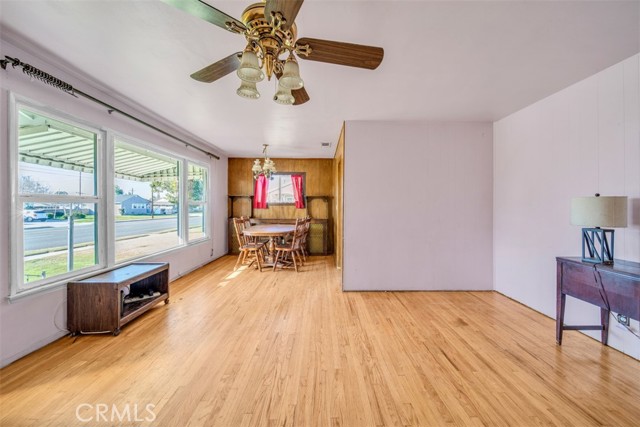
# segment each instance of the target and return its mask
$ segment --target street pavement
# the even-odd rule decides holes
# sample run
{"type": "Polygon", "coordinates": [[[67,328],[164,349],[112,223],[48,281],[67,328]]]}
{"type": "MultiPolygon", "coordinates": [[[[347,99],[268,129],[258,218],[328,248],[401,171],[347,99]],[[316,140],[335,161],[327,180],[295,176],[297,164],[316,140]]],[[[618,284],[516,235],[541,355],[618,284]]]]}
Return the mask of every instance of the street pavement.
{"type": "MultiPolygon", "coordinates": [[[[25,223],[24,228],[24,250],[29,251],[41,249],[67,246],[68,236],[68,221],[50,221],[34,223],[25,223]]],[[[116,239],[132,236],[163,232],[177,229],[177,217],[159,219],[120,221],[116,221],[116,239]]],[[[76,223],[74,226],[74,244],[85,243],[94,241],[94,230],[93,223],[76,223]]],[[[197,226],[200,222],[202,217],[198,215],[190,216],[189,223],[190,226],[197,226]]]]}

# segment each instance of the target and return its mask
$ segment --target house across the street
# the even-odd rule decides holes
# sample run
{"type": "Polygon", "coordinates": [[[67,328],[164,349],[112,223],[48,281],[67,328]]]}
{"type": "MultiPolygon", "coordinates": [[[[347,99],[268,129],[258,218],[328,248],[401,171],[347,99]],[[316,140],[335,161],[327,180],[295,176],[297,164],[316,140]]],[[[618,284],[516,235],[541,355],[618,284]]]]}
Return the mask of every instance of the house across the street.
{"type": "Polygon", "coordinates": [[[174,204],[165,199],[161,199],[153,202],[153,213],[159,215],[168,215],[176,213],[174,204]]]}
{"type": "Polygon", "coordinates": [[[151,213],[151,201],[134,194],[128,194],[124,195],[115,195],[115,203],[116,215],[142,215],[151,213]]]}

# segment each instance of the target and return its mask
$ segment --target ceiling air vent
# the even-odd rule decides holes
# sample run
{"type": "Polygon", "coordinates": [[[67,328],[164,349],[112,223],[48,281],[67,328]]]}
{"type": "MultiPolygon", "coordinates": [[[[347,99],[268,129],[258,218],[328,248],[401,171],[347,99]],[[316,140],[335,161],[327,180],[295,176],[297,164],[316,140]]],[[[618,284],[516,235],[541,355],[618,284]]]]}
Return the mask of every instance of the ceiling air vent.
{"type": "Polygon", "coordinates": [[[331,147],[331,143],[329,142],[322,142],[321,145],[323,147],[331,147]]]}

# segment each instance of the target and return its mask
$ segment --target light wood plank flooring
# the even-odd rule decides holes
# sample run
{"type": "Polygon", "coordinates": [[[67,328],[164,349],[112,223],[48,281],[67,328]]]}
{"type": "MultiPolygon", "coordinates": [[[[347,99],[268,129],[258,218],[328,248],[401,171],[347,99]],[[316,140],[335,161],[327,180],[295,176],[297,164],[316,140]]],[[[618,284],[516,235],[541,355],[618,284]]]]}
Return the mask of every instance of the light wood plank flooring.
{"type": "Polygon", "coordinates": [[[294,271],[262,272],[253,270],[231,271],[236,257],[226,257],[172,283],[171,305],[162,304],[124,328],[120,336],[94,335],[60,340],[2,369],[0,426],[152,425],[157,426],[364,426],[602,426],[638,426],[640,421],[640,362],[576,332],[567,332],[562,348],[555,345],[554,321],[494,292],[462,292],[342,293],[338,274],[330,257],[314,257],[297,275],[294,271]],[[108,406],[109,410],[100,418],[95,412],[108,406]],[[150,413],[145,405],[155,405],[150,413]]]}

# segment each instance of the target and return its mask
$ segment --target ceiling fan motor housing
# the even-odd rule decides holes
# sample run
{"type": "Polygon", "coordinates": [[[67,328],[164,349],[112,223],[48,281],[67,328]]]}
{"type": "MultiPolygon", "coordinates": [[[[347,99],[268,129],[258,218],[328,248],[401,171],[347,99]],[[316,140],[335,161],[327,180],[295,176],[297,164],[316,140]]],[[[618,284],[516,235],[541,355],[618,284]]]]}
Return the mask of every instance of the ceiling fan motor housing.
{"type": "Polygon", "coordinates": [[[295,22],[286,30],[281,27],[275,18],[270,24],[265,16],[265,3],[256,3],[247,7],[243,13],[241,19],[247,28],[245,35],[249,43],[257,49],[258,55],[262,58],[267,76],[270,79],[274,72],[281,73],[284,66],[284,59],[278,58],[284,53],[294,49],[297,33],[295,22]]]}

